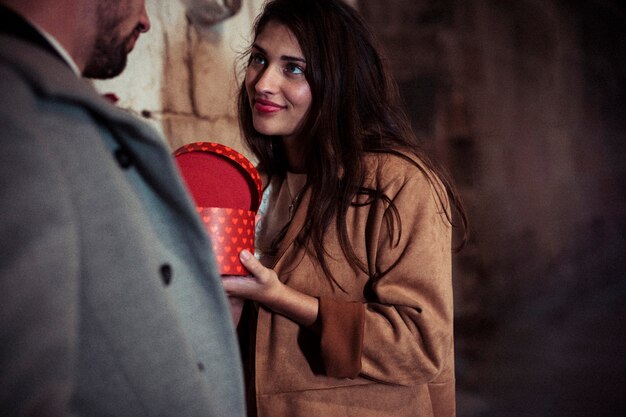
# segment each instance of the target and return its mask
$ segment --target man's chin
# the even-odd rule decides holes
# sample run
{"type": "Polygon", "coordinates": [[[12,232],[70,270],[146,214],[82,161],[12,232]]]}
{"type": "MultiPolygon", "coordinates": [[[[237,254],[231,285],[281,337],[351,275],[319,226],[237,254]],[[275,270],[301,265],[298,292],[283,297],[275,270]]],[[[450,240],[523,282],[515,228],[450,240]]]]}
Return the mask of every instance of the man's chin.
{"type": "Polygon", "coordinates": [[[109,61],[91,65],[88,64],[83,72],[83,77],[87,78],[94,79],[104,80],[114,78],[121,74],[124,70],[126,66],[127,60],[125,54],[123,59],[113,62],[109,61]]]}

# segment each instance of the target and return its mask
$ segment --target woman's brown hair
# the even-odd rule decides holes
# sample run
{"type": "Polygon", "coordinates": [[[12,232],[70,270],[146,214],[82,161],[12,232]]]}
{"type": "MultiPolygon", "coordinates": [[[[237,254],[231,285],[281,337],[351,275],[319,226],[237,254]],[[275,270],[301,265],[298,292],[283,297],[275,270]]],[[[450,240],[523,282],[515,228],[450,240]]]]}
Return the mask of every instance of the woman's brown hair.
{"type": "MultiPolygon", "coordinates": [[[[305,224],[297,240],[302,244],[310,240],[322,268],[330,280],[334,281],[325,261],[324,236],[332,220],[336,219],[336,226],[342,251],[353,268],[365,269],[365,265],[356,255],[348,240],[346,217],[349,207],[354,205],[356,195],[367,195],[369,203],[381,199],[391,206],[389,222],[392,234],[401,235],[401,222],[393,203],[379,191],[362,188],[364,176],[363,156],[367,153],[391,153],[408,160],[421,170],[433,185],[437,178],[443,183],[452,207],[458,214],[463,230],[462,246],[467,237],[467,217],[459,197],[448,175],[426,155],[420,147],[400,103],[397,86],[388,74],[373,35],[367,25],[356,11],[340,0],[274,0],[268,2],[255,22],[253,32],[255,40],[269,22],[277,22],[287,27],[296,36],[306,61],[305,76],[311,89],[312,103],[299,140],[305,151],[307,180],[306,187],[311,188],[311,204],[305,224]],[[407,155],[413,155],[421,161],[420,165],[407,155]]],[[[280,138],[259,134],[253,127],[251,108],[244,81],[241,86],[238,99],[240,125],[245,141],[259,161],[259,169],[270,177],[284,177],[289,169],[280,138]]],[[[439,196],[439,202],[450,224],[453,218],[444,196],[439,196]]]]}

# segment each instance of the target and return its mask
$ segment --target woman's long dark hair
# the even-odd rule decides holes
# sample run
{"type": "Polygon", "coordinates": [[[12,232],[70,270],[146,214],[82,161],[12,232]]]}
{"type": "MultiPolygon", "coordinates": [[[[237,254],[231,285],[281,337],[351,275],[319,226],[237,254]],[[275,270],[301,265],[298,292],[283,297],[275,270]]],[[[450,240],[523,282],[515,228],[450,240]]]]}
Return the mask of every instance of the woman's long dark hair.
{"type": "MultiPolygon", "coordinates": [[[[462,246],[467,238],[467,218],[462,204],[448,175],[422,151],[401,106],[396,84],[388,75],[372,33],[357,12],[340,0],[273,0],[266,4],[253,29],[255,40],[269,22],[277,22],[287,27],[296,37],[306,60],[305,75],[311,89],[312,103],[299,140],[305,149],[307,182],[312,194],[306,222],[298,238],[299,243],[311,242],[322,268],[331,281],[335,282],[325,260],[324,235],[334,218],[340,243],[343,252],[353,269],[365,270],[365,265],[356,255],[348,239],[346,216],[349,207],[354,204],[355,196],[366,194],[371,202],[381,198],[390,205],[396,218],[387,221],[399,229],[394,232],[399,237],[401,230],[400,220],[391,201],[377,190],[369,190],[362,187],[364,176],[363,157],[365,153],[393,153],[409,161],[423,171],[434,187],[437,178],[443,183],[452,207],[458,214],[463,230],[462,246]],[[420,165],[407,155],[412,155],[420,161],[420,165]]],[[[259,169],[270,177],[284,177],[289,169],[280,137],[263,136],[254,129],[251,110],[244,80],[239,93],[238,102],[240,125],[245,141],[259,161],[259,169]]],[[[444,196],[438,195],[439,202],[450,224],[453,216],[444,196]]]]}

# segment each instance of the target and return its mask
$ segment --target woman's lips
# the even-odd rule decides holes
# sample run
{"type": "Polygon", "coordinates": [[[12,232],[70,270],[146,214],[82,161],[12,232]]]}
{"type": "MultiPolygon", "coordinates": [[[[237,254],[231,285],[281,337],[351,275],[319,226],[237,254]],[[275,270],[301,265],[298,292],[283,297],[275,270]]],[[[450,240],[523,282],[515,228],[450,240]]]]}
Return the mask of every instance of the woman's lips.
{"type": "Polygon", "coordinates": [[[254,104],[255,109],[260,112],[263,113],[273,113],[281,110],[284,109],[284,106],[279,105],[270,101],[261,99],[255,99],[254,104]]]}

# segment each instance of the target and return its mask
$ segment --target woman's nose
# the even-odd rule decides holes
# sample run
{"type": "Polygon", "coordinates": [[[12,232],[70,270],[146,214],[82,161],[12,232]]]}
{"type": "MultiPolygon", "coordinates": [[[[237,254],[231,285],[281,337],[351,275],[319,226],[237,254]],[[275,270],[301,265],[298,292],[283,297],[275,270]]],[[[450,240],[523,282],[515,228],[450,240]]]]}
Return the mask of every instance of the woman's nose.
{"type": "Polygon", "coordinates": [[[255,87],[257,92],[270,93],[276,92],[278,87],[279,79],[276,69],[275,69],[270,66],[264,69],[264,71],[259,74],[255,87]]]}

